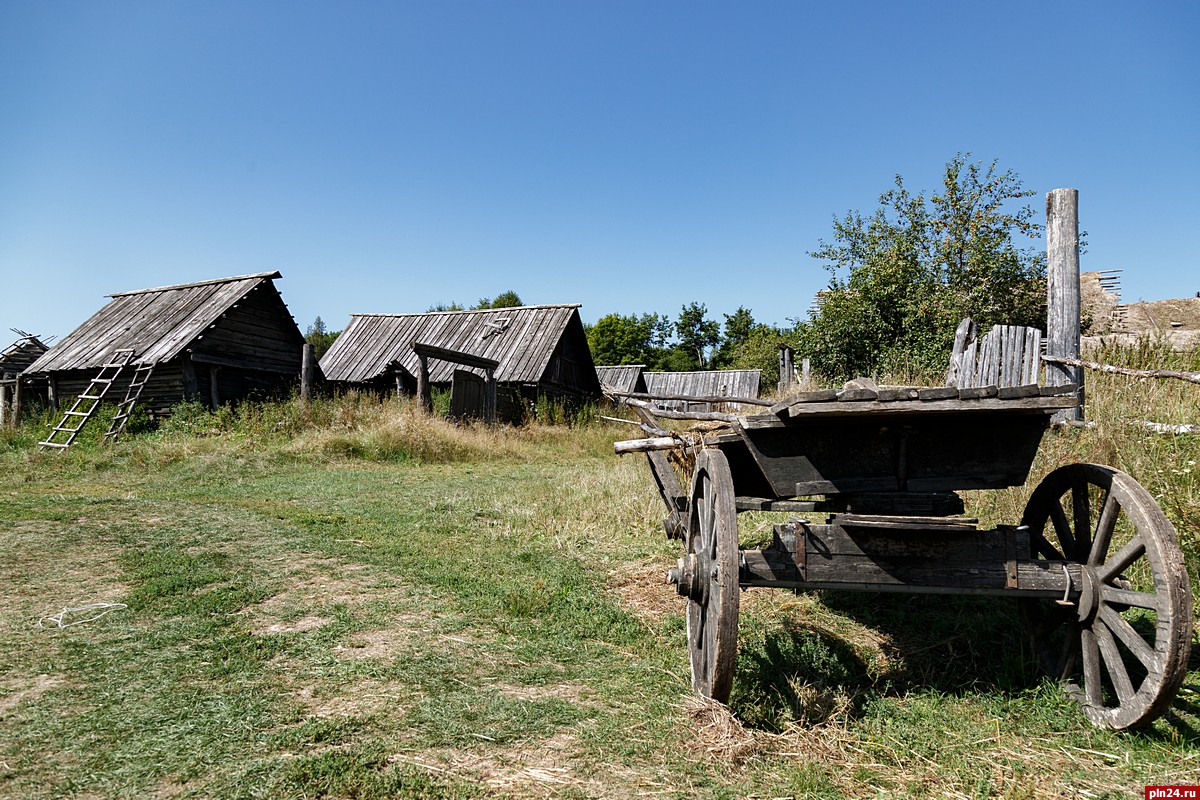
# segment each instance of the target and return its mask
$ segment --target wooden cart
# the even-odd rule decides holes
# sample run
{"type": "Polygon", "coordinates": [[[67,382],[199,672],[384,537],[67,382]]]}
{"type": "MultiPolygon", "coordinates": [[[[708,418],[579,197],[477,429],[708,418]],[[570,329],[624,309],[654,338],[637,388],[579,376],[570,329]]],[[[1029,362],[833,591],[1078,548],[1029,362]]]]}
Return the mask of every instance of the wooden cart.
{"type": "Polygon", "coordinates": [[[1016,598],[1042,668],[1059,679],[1095,725],[1119,729],[1145,725],[1166,711],[1185,675],[1190,646],[1192,596],[1175,531],[1151,495],[1130,476],[1107,466],[1079,463],[1055,469],[1034,489],[1020,523],[984,530],[965,516],[958,491],[1022,486],[1053,414],[1079,405],[1074,386],[1052,388],[1027,385],[1009,388],[887,389],[856,388],[799,394],[759,414],[733,418],[729,431],[708,436],[697,454],[689,491],[685,492],[662,452],[648,452],[651,468],[670,514],[665,525],[683,537],[686,552],[667,578],[687,601],[687,628],[693,686],[698,693],[726,702],[731,691],[736,650],[740,587],[992,595],[1016,598]],[[797,517],[775,528],[773,544],[762,550],[739,550],[736,514],[749,510],[786,511],[797,517]],[[802,515],[829,514],[826,524],[814,524],[802,515]]]}

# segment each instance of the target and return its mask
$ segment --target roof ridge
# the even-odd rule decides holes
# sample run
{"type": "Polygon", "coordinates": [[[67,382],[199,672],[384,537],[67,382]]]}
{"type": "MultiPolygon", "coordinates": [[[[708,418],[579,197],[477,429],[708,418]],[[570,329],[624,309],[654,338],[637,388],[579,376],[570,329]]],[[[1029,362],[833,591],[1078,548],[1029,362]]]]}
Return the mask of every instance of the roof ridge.
{"type": "Polygon", "coordinates": [[[435,311],[404,313],[352,313],[350,317],[411,317],[430,316],[444,314],[473,314],[491,312],[543,309],[568,308],[581,308],[583,304],[577,303],[571,304],[546,304],[484,309],[466,309],[451,311],[435,311]]]}
{"type": "Polygon", "coordinates": [[[255,279],[274,279],[283,277],[277,270],[273,272],[266,272],[186,283],[174,285],[112,293],[105,296],[113,298],[147,293],[151,293],[224,283],[231,283],[237,281],[255,279]]]}

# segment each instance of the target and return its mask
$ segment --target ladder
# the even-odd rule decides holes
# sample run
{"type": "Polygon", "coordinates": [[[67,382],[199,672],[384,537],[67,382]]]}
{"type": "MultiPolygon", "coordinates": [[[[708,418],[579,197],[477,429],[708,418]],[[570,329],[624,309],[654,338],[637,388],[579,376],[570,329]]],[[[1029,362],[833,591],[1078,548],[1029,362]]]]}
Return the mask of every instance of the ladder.
{"type": "Polygon", "coordinates": [[[105,441],[115,443],[119,436],[123,432],[144,387],[148,381],[153,370],[154,364],[141,363],[137,366],[126,393],[125,398],[117,407],[117,411],[104,437],[105,441]]]}
{"type": "Polygon", "coordinates": [[[135,351],[131,349],[121,349],[115,351],[83,393],[76,398],[70,409],[66,411],[61,421],[53,428],[45,441],[39,442],[39,447],[64,450],[69,447],[79,432],[99,407],[102,400],[124,368],[132,359],[135,351]],[[66,437],[56,441],[61,433],[66,437]]]}

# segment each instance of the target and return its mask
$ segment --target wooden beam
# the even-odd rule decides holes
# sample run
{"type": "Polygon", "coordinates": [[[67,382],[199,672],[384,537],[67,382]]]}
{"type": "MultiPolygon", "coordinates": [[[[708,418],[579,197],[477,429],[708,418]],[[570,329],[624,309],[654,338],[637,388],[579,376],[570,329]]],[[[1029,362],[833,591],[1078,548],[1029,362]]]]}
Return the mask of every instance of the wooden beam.
{"type": "Polygon", "coordinates": [[[302,350],[301,385],[300,386],[300,399],[302,403],[307,403],[310,399],[314,381],[315,370],[314,369],[314,349],[311,343],[304,343],[302,350]]]}
{"type": "Polygon", "coordinates": [[[656,394],[618,391],[611,391],[612,396],[652,401],[656,400],[687,401],[699,403],[725,403],[748,404],[768,407],[773,405],[773,401],[753,398],[713,395],[709,396],[656,394]]]}
{"type": "MultiPolygon", "coordinates": [[[[1059,358],[1078,359],[1080,355],[1080,323],[1081,315],[1079,242],[1078,229],[1078,190],[1069,188],[1054,189],[1047,194],[1046,227],[1047,253],[1047,355],[1059,358]]],[[[1047,384],[1056,385],[1074,384],[1079,387],[1079,399],[1083,398],[1083,372],[1081,368],[1050,362],[1047,372],[1047,384]]],[[[1056,421],[1077,421],[1083,418],[1081,404],[1073,409],[1066,410],[1055,416],[1056,421]]]]}
{"type": "Polygon", "coordinates": [[[417,355],[446,361],[469,367],[495,370],[499,365],[499,361],[468,353],[417,342],[413,342],[410,346],[417,355]]]}
{"type": "Polygon", "coordinates": [[[199,353],[188,351],[192,362],[199,364],[206,364],[212,366],[219,366],[258,372],[265,372],[277,374],[296,374],[296,368],[262,362],[250,361],[242,359],[236,359],[208,354],[203,352],[199,353]]]}

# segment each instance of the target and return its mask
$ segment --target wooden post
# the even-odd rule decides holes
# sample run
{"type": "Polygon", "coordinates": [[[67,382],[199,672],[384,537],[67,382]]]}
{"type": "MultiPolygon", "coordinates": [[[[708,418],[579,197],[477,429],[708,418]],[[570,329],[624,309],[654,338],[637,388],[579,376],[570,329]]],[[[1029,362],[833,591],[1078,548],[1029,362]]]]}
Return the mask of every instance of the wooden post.
{"type": "Polygon", "coordinates": [[[10,419],[11,419],[11,426],[14,428],[20,424],[23,411],[23,401],[21,385],[22,381],[22,376],[17,374],[13,389],[13,396],[10,419]]]}
{"type": "Polygon", "coordinates": [[[484,416],[486,424],[494,424],[496,419],[497,403],[497,386],[494,374],[494,369],[485,369],[485,376],[484,416]]]}
{"type": "Polygon", "coordinates": [[[801,378],[802,388],[807,391],[812,388],[811,377],[811,367],[810,358],[806,357],[802,361],[802,367],[801,378]]]}
{"type": "MultiPolygon", "coordinates": [[[[1047,194],[1046,229],[1047,253],[1047,355],[1078,360],[1080,353],[1080,268],[1078,234],[1078,190],[1069,188],[1054,189],[1047,194]]],[[[1055,416],[1055,421],[1077,421],[1083,419],[1082,406],[1084,397],[1083,372],[1081,368],[1047,363],[1047,385],[1054,386],[1073,384],[1079,387],[1078,394],[1081,404],[1073,409],[1068,409],[1055,416]]]]}
{"type": "Polygon", "coordinates": [[[433,409],[428,366],[428,356],[418,353],[419,367],[417,393],[421,404],[427,413],[432,413],[433,409]]]}
{"type": "Polygon", "coordinates": [[[219,406],[218,373],[219,367],[214,365],[210,367],[210,398],[213,410],[216,410],[219,406]]]}
{"type": "Polygon", "coordinates": [[[302,403],[308,403],[310,399],[314,380],[314,352],[313,345],[309,343],[304,343],[302,350],[302,361],[300,395],[300,399],[302,403]]]}
{"type": "Polygon", "coordinates": [[[8,400],[9,390],[6,384],[0,382],[0,427],[16,427],[9,425],[9,418],[8,409],[9,405],[8,400]]]}
{"type": "Polygon", "coordinates": [[[788,345],[780,345],[779,350],[779,373],[778,390],[780,394],[784,393],[793,385],[794,369],[794,350],[788,345]]]}
{"type": "Polygon", "coordinates": [[[48,379],[47,393],[48,391],[48,400],[52,414],[58,414],[57,383],[55,376],[50,376],[48,379]]]}
{"type": "Polygon", "coordinates": [[[184,399],[188,401],[193,401],[197,400],[199,392],[198,385],[198,380],[195,368],[195,364],[190,354],[185,354],[182,359],[183,385],[184,399]]]}

